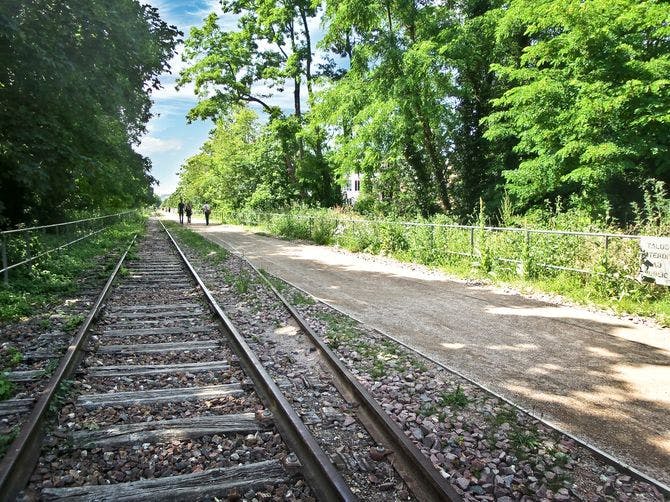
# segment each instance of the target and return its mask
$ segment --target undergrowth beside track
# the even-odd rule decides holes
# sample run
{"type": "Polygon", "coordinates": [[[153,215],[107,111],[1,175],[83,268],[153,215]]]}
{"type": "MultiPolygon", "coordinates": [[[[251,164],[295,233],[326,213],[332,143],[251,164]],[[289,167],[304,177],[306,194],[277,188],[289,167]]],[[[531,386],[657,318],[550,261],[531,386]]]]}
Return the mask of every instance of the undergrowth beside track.
{"type": "MultiPolygon", "coordinates": [[[[245,213],[223,215],[223,222],[241,224],[249,228],[281,238],[305,240],[324,245],[336,245],[354,252],[362,252],[393,257],[401,261],[435,267],[455,277],[503,286],[510,286],[525,293],[547,293],[560,295],[571,302],[611,310],[617,314],[652,317],[663,326],[670,326],[670,293],[667,287],[633,281],[625,276],[637,273],[629,256],[636,251],[632,244],[604,263],[596,247],[587,245],[583,248],[567,239],[560,240],[554,237],[534,240],[532,254],[523,251],[524,262],[522,269],[516,264],[495,259],[494,256],[506,256],[524,245],[503,236],[495,236],[475,230],[475,256],[464,256],[444,252],[447,246],[457,247],[466,254],[470,245],[467,235],[448,235],[449,230],[443,230],[444,236],[426,226],[404,227],[400,221],[388,221],[338,227],[338,213],[326,210],[298,210],[284,214],[268,215],[245,213]],[[537,264],[541,257],[561,257],[569,255],[581,263],[586,263],[599,273],[593,275],[541,268],[537,264]]],[[[433,223],[449,223],[444,220],[433,223]]]]}
{"type": "Polygon", "coordinates": [[[0,283],[0,322],[15,321],[31,315],[50,304],[60,301],[77,290],[88,274],[95,273],[102,278],[108,275],[118,260],[120,254],[128,245],[134,234],[144,232],[146,218],[142,217],[134,220],[128,220],[115,224],[108,229],[58,252],[48,255],[34,263],[31,269],[24,266],[10,271],[9,283],[5,285],[0,283]]]}

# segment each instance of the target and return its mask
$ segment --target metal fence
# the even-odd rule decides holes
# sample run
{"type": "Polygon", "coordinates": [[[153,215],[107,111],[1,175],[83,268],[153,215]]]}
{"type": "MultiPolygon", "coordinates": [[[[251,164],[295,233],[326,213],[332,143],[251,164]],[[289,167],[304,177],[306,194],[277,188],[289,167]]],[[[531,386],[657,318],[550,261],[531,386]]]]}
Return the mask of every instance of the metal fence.
{"type": "Polygon", "coordinates": [[[13,229],[0,232],[0,251],[2,262],[2,267],[0,271],[3,275],[4,284],[8,283],[9,271],[21,266],[31,267],[33,262],[56,251],[63,249],[103,231],[114,223],[137,213],[136,209],[124,212],[67,222],[55,224],[13,229]]]}
{"type": "Polygon", "coordinates": [[[448,256],[460,257],[472,260],[476,265],[486,269],[488,259],[499,267],[512,269],[521,275],[537,274],[539,269],[568,271],[583,274],[600,275],[615,274],[633,280],[637,279],[640,266],[640,235],[596,232],[580,232],[538,229],[381,220],[358,219],[329,215],[301,215],[290,213],[273,213],[245,211],[234,215],[221,213],[222,220],[235,220],[243,224],[281,228],[291,224],[304,227],[304,238],[312,238],[315,231],[323,233],[331,232],[330,242],[343,245],[356,241],[364,244],[357,246],[375,252],[383,251],[401,253],[414,260],[424,263],[440,263],[441,257],[448,256]]]}

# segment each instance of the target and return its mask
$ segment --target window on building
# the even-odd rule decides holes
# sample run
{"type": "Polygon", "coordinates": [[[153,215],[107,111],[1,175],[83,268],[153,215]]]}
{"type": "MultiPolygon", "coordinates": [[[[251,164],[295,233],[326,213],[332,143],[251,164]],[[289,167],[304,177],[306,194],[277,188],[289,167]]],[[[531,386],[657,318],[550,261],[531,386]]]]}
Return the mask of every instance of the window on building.
{"type": "Polygon", "coordinates": [[[360,180],[356,179],[355,181],[354,179],[354,191],[360,191],[360,180]]]}

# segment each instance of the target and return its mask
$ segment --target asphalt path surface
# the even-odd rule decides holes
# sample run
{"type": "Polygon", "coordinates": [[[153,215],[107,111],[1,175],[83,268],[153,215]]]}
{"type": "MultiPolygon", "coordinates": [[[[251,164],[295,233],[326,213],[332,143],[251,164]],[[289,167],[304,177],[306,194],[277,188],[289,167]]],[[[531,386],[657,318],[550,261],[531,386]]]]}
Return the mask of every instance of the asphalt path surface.
{"type": "Polygon", "coordinates": [[[390,259],[352,253],[334,248],[281,240],[250,232],[233,225],[211,225],[206,228],[198,218],[191,227],[213,241],[238,251],[254,264],[308,292],[316,298],[389,335],[534,413],[559,428],[583,440],[665,484],[670,484],[670,330],[583,309],[544,302],[491,287],[473,286],[420,266],[403,264],[390,259]]]}

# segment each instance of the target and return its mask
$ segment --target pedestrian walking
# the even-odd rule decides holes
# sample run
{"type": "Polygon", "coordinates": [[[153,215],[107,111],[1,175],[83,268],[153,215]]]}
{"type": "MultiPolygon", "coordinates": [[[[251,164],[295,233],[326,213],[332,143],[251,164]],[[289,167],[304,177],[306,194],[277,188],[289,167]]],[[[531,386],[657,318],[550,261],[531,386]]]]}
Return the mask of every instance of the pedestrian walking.
{"type": "Polygon", "coordinates": [[[192,209],[192,206],[190,202],[187,202],[185,207],[185,211],[187,219],[187,223],[190,224],[191,224],[192,209]]]}
{"type": "Polygon", "coordinates": [[[178,205],[178,211],[180,224],[183,224],[184,222],[184,217],[185,205],[183,201],[181,199],[178,205]]]}
{"type": "Polygon", "coordinates": [[[209,225],[209,217],[211,212],[211,208],[209,204],[207,203],[205,203],[202,208],[205,216],[206,224],[207,225],[209,225]]]}

